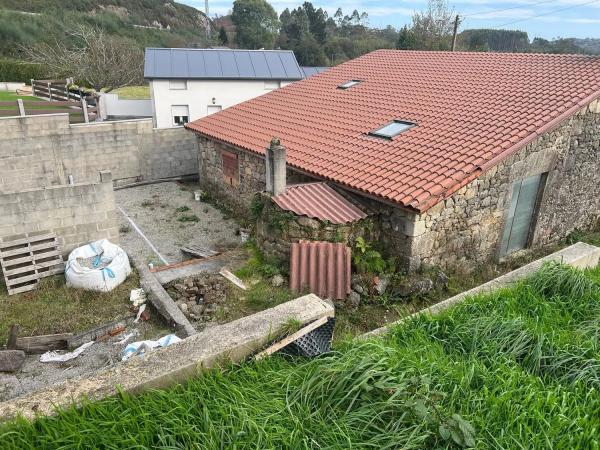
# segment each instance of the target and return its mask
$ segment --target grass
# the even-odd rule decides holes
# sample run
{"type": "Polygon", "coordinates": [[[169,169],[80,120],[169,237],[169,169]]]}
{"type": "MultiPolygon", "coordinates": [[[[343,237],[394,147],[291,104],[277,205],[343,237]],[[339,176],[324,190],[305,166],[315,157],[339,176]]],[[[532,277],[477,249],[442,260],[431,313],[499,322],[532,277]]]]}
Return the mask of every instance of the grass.
{"type": "Polygon", "coordinates": [[[133,397],[126,394],[62,411],[57,416],[29,422],[21,419],[0,427],[0,448],[281,448],[457,448],[462,447],[491,448],[597,449],[600,445],[600,366],[598,351],[600,325],[600,268],[584,274],[573,268],[549,264],[531,278],[514,287],[472,299],[436,317],[421,316],[399,326],[386,338],[341,343],[332,354],[311,360],[276,357],[215,370],[189,381],[186,385],[133,397]]]}
{"type": "Polygon", "coordinates": [[[43,279],[38,289],[25,293],[9,296],[4,285],[0,285],[0,346],[4,345],[8,336],[9,327],[15,323],[20,325],[19,335],[24,336],[71,332],[76,333],[101,325],[110,321],[125,317],[131,314],[129,310],[130,305],[129,296],[131,289],[139,287],[139,279],[135,271],[125,282],[109,293],[102,293],[73,289],[67,287],[63,276],[50,277],[43,279]]]}
{"type": "Polygon", "coordinates": [[[117,89],[111,92],[118,94],[120,99],[150,99],[150,89],[148,84],[143,86],[128,86],[117,89]]]}

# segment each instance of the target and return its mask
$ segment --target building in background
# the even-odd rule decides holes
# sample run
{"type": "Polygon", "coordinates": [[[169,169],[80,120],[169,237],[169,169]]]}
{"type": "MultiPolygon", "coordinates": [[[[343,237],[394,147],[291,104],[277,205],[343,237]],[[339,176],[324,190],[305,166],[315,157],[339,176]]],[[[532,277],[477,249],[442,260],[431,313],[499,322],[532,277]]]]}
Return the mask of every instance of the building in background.
{"type": "Polygon", "coordinates": [[[278,88],[311,75],[321,72],[325,68],[300,67],[292,51],[276,50],[187,49],[179,48],[147,48],[145,54],[144,77],[149,79],[155,128],[165,128],[179,126],[264,94],[278,88]]]}

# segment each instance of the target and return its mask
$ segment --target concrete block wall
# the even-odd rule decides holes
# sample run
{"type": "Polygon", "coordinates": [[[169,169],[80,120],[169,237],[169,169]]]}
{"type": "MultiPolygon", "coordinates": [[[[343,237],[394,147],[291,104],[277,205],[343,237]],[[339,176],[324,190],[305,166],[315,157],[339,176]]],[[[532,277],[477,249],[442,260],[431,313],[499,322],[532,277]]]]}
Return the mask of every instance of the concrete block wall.
{"type": "Polygon", "coordinates": [[[105,238],[117,244],[119,237],[116,207],[111,177],[105,177],[103,182],[70,185],[52,186],[40,189],[31,189],[13,193],[0,194],[0,208],[3,212],[0,216],[0,241],[22,237],[26,233],[34,233],[54,232],[58,237],[60,246],[65,256],[73,249],[92,241],[105,238]]]}
{"type": "Polygon", "coordinates": [[[182,128],[162,130],[152,128],[152,119],[145,119],[70,125],[67,114],[0,118],[0,135],[4,136],[0,143],[0,193],[7,193],[30,189],[67,184],[69,175],[73,176],[76,183],[88,183],[96,180],[98,172],[102,170],[111,170],[115,184],[125,184],[129,182],[198,174],[197,141],[193,133],[182,128]]]}

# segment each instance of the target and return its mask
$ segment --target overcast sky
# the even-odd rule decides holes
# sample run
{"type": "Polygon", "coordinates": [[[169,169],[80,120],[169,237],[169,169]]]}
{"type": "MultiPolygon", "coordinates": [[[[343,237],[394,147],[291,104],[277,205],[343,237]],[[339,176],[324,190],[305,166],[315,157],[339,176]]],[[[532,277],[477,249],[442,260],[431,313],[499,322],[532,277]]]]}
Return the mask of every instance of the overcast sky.
{"type": "MultiPolygon", "coordinates": [[[[521,0],[503,1],[481,0],[462,0],[451,4],[457,13],[465,16],[461,29],[470,28],[494,28],[517,29],[528,32],[530,39],[537,36],[549,39],[559,37],[587,37],[600,38],[600,0],[521,0]]],[[[427,0],[339,0],[339,2],[313,1],[313,5],[326,9],[331,16],[339,5],[347,15],[355,9],[368,12],[370,26],[383,27],[389,24],[397,28],[409,23],[413,12],[424,8],[427,0]]],[[[212,17],[215,13],[222,15],[229,13],[232,6],[232,0],[209,0],[209,12],[212,17]]],[[[287,7],[292,8],[299,6],[303,1],[275,0],[270,2],[279,13],[287,7]]],[[[178,0],[181,2],[204,10],[204,0],[178,0]]]]}

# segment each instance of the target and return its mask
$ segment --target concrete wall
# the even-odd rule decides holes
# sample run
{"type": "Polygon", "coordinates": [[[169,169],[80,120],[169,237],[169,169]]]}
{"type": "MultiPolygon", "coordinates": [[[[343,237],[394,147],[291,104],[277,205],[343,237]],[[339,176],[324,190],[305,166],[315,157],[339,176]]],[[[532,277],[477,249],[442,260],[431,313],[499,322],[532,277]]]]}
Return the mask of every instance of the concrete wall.
{"type": "Polygon", "coordinates": [[[82,184],[54,186],[40,189],[31,189],[18,192],[0,194],[0,239],[9,240],[25,233],[52,232],[57,234],[61,248],[65,255],[75,248],[95,240],[106,238],[117,244],[119,237],[114,192],[110,175],[100,182],[82,184]]]}
{"type": "Polygon", "coordinates": [[[116,184],[124,184],[128,182],[194,174],[198,173],[197,158],[198,152],[197,141],[194,134],[182,128],[159,130],[153,128],[151,119],[71,125],[66,114],[0,118],[0,193],[67,184],[69,175],[73,175],[75,183],[95,181],[100,170],[111,171],[116,184]]]}
{"type": "Polygon", "coordinates": [[[208,106],[220,106],[224,109],[267,93],[276,88],[273,83],[284,86],[290,83],[286,81],[252,80],[187,80],[187,89],[171,89],[170,80],[160,80],[150,81],[150,87],[155,117],[155,127],[160,128],[166,128],[173,127],[172,105],[188,105],[190,121],[196,120],[208,115],[208,106]]]}
{"type": "Polygon", "coordinates": [[[538,174],[547,173],[547,179],[530,235],[530,247],[538,247],[557,242],[563,239],[576,229],[591,229],[598,225],[600,218],[600,100],[597,100],[564,122],[557,128],[543,135],[448,198],[421,215],[414,215],[397,210],[391,211],[383,220],[388,222],[382,228],[387,247],[405,247],[409,268],[417,268],[422,262],[429,265],[450,266],[468,262],[498,259],[500,244],[512,194],[512,186],[515,181],[538,174]]]}
{"type": "Polygon", "coordinates": [[[152,99],[120,99],[118,94],[108,93],[100,93],[99,103],[100,117],[104,120],[113,118],[149,118],[153,117],[152,99]]]}

